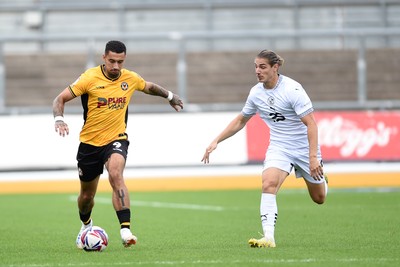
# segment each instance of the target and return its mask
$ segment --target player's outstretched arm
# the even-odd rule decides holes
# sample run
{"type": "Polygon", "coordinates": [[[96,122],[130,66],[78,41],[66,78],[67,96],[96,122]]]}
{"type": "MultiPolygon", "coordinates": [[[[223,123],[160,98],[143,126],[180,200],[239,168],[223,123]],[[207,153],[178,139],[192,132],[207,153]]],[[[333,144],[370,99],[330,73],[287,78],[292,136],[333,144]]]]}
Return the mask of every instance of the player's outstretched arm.
{"type": "Polygon", "coordinates": [[[313,112],[310,113],[302,118],[301,117],[302,122],[307,126],[307,132],[309,144],[309,152],[310,172],[311,176],[316,180],[320,180],[324,178],[323,168],[320,163],[317,157],[318,145],[318,127],[314,117],[313,112]]]}
{"type": "Polygon", "coordinates": [[[147,94],[164,97],[165,99],[166,97],[169,102],[169,103],[175,110],[179,112],[183,107],[183,102],[178,95],[172,93],[171,91],[167,90],[161,86],[151,82],[146,82],[145,88],[144,88],[143,92],[147,94]]]}
{"type": "Polygon", "coordinates": [[[232,136],[242,129],[250,119],[252,117],[245,117],[241,114],[238,115],[238,116],[231,121],[228,125],[211,143],[206,149],[206,150],[201,161],[205,164],[209,163],[209,161],[210,153],[216,149],[218,144],[219,143],[232,136]]]}
{"type": "Polygon", "coordinates": [[[64,137],[64,136],[69,134],[69,130],[68,126],[64,121],[64,120],[63,116],[65,103],[69,101],[74,98],[70,91],[68,87],[67,87],[54,99],[53,104],[53,114],[55,122],[55,131],[59,133],[59,135],[64,137]]]}

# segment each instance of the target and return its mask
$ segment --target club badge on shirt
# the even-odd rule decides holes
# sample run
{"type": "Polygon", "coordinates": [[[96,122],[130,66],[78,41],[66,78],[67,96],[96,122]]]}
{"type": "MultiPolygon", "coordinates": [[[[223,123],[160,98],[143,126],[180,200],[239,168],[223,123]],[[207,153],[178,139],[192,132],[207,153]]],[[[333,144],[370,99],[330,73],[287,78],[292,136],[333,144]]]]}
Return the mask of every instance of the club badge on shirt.
{"type": "Polygon", "coordinates": [[[129,86],[128,87],[128,83],[124,82],[122,82],[121,84],[121,88],[124,92],[125,91],[127,90],[129,86]]]}
{"type": "Polygon", "coordinates": [[[268,103],[270,106],[274,106],[275,102],[275,100],[272,96],[267,99],[268,103]]]}

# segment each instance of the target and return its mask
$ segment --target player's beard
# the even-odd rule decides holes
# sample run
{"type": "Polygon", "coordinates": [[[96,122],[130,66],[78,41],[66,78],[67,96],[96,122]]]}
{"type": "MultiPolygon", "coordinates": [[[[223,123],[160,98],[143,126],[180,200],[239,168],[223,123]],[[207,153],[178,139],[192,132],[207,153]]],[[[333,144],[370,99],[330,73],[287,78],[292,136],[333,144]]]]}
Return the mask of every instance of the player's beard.
{"type": "Polygon", "coordinates": [[[113,79],[116,78],[120,75],[120,71],[118,70],[112,70],[107,73],[107,75],[110,76],[108,77],[113,79]]]}

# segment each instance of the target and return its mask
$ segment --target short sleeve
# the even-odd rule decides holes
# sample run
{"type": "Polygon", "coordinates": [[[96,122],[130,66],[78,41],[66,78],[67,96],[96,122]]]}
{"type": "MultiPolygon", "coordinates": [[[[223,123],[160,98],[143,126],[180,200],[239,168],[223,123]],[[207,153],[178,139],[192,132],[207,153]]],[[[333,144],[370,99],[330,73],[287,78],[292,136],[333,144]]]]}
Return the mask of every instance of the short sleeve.
{"type": "Polygon", "coordinates": [[[81,74],[79,78],[69,86],[69,88],[71,92],[75,97],[78,96],[85,94],[87,91],[88,85],[88,81],[87,76],[84,72],[83,74],[81,74]]]}
{"type": "Polygon", "coordinates": [[[137,73],[133,71],[129,71],[129,72],[131,75],[133,84],[133,88],[136,90],[143,91],[145,87],[146,83],[146,81],[137,73]]]}
{"type": "Polygon", "coordinates": [[[295,88],[291,95],[293,108],[297,115],[301,117],[308,114],[309,112],[313,110],[312,103],[309,97],[306,92],[302,87],[297,87],[299,88],[295,88]]]}
{"type": "Polygon", "coordinates": [[[257,109],[254,103],[251,99],[251,95],[249,95],[246,101],[245,105],[242,110],[241,112],[244,117],[250,117],[256,114],[257,110],[257,109]]]}

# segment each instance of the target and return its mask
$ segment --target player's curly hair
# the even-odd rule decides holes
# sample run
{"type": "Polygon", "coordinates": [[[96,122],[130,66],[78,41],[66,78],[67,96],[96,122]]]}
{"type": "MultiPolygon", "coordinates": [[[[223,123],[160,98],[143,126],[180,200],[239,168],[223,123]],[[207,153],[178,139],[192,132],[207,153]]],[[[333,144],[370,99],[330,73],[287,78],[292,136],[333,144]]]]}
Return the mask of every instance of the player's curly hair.
{"type": "Polygon", "coordinates": [[[282,66],[284,62],[284,59],[280,56],[274,52],[270,50],[262,50],[257,56],[257,58],[262,58],[267,59],[270,65],[272,66],[276,64],[277,64],[280,66],[282,66]]]}
{"type": "Polygon", "coordinates": [[[126,55],[126,48],[125,44],[120,41],[114,40],[108,41],[105,47],[105,52],[106,56],[111,50],[111,52],[120,53],[125,53],[126,55]]]}

